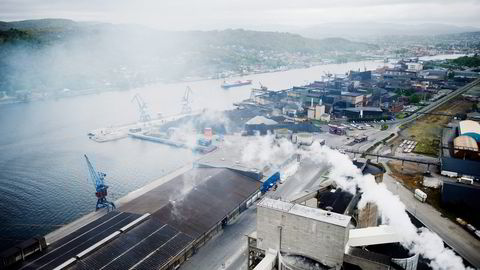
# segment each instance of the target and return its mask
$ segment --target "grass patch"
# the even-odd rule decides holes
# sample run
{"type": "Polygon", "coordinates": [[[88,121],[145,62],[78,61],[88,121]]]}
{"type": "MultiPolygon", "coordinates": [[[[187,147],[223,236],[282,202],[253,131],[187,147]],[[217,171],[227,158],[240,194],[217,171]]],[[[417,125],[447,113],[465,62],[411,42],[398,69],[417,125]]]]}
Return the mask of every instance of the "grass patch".
{"type": "Polygon", "coordinates": [[[382,132],[383,130],[387,130],[388,129],[388,125],[384,124],[382,124],[381,128],[382,132]]]}
{"type": "Polygon", "coordinates": [[[439,149],[437,140],[425,139],[421,139],[423,140],[417,141],[418,143],[415,148],[413,152],[420,154],[428,155],[430,156],[437,157],[439,149]]]}

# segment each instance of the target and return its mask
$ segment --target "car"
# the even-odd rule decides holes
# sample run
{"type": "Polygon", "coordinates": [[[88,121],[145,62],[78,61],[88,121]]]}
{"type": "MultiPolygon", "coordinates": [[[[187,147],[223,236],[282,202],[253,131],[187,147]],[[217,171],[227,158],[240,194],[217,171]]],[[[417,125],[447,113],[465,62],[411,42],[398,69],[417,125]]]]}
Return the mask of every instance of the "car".
{"type": "Polygon", "coordinates": [[[473,225],[469,224],[466,225],[467,230],[472,231],[470,232],[475,232],[476,230],[476,229],[473,225]]]}
{"type": "Polygon", "coordinates": [[[467,221],[466,223],[463,219],[459,218],[456,218],[456,222],[463,226],[467,225],[467,221]]]}

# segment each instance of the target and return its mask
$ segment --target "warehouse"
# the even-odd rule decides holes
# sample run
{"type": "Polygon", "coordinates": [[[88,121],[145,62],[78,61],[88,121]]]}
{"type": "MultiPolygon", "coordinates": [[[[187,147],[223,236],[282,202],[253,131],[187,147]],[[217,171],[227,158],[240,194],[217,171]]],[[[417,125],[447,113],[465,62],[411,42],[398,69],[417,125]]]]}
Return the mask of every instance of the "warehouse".
{"type": "Polygon", "coordinates": [[[463,120],[465,121],[460,121],[459,126],[459,131],[460,135],[463,135],[472,137],[478,144],[480,141],[480,125],[478,122],[470,120],[463,120]]]}
{"type": "Polygon", "coordinates": [[[24,263],[21,269],[113,269],[175,269],[215,235],[258,197],[260,182],[226,168],[193,168],[150,190],[120,206],[114,211],[100,217],[81,227],[52,243],[39,256],[24,263]]]}
{"type": "Polygon", "coordinates": [[[460,177],[465,176],[474,179],[480,179],[480,163],[476,161],[468,160],[462,160],[460,159],[443,157],[441,160],[441,174],[446,176],[453,177],[460,177]]]}
{"type": "Polygon", "coordinates": [[[359,119],[360,118],[379,118],[383,117],[383,112],[381,108],[375,107],[358,107],[354,108],[347,108],[343,110],[345,116],[349,118],[359,119]]]}
{"type": "MultiPolygon", "coordinates": [[[[264,197],[257,205],[257,222],[256,231],[248,235],[248,242],[249,258],[248,269],[273,269],[278,260],[279,269],[394,269],[416,270],[419,259],[419,254],[412,254],[399,244],[402,238],[393,227],[386,225],[376,226],[365,228],[355,228],[354,218],[348,215],[337,213],[294,203],[264,197]]],[[[327,197],[335,205],[331,198],[335,198],[342,200],[341,191],[335,191],[336,195],[327,197]]],[[[346,204],[341,202],[341,208],[345,208],[346,204]]],[[[326,193],[321,197],[325,197],[326,193]]]]}

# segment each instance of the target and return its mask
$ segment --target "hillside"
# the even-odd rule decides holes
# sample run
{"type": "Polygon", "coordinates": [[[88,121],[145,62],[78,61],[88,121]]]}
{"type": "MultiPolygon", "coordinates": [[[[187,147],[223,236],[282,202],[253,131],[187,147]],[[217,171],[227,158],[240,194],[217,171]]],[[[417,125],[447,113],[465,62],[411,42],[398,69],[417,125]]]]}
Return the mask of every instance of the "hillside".
{"type": "Polygon", "coordinates": [[[320,63],[325,60],[340,61],[361,59],[359,53],[379,49],[373,45],[336,38],[319,40],[305,38],[299,35],[287,33],[251,31],[242,30],[167,32],[134,25],[117,25],[91,22],[87,23],[61,19],[44,19],[13,22],[0,22],[0,91],[14,92],[19,90],[36,91],[60,91],[65,88],[76,90],[91,88],[128,88],[155,81],[226,76],[244,73],[272,71],[276,69],[301,67],[320,63]]]}

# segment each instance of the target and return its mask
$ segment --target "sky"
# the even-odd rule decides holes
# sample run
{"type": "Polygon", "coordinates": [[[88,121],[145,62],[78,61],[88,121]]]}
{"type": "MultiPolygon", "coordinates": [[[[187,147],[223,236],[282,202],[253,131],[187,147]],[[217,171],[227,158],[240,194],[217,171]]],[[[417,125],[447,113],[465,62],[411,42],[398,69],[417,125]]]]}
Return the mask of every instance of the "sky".
{"type": "Polygon", "coordinates": [[[80,21],[95,21],[115,23],[133,23],[166,30],[199,30],[232,28],[241,27],[248,28],[276,26],[305,27],[326,23],[341,23],[375,22],[409,24],[438,23],[455,25],[480,27],[480,0],[327,0],[146,0],[0,0],[0,20],[7,21],[46,18],[65,18],[80,21]]]}

